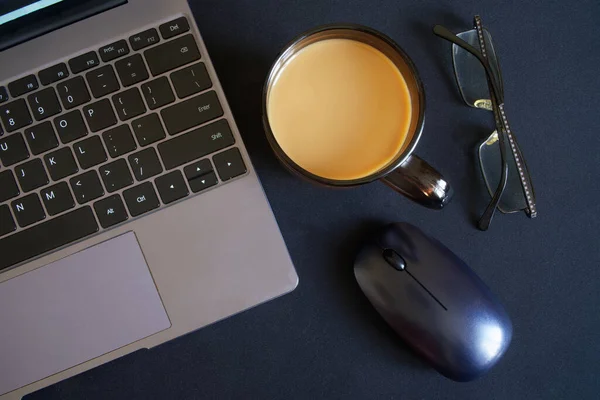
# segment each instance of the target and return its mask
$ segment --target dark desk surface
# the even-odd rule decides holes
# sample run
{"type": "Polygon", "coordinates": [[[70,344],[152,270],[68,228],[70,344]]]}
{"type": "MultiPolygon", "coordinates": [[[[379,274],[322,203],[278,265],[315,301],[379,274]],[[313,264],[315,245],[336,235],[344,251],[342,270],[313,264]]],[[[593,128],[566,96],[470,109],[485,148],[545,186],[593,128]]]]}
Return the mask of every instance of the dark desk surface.
{"type": "Polygon", "coordinates": [[[300,277],[300,285],[293,293],[150,351],[137,353],[36,393],[30,398],[91,399],[294,398],[511,399],[597,399],[600,391],[600,311],[600,222],[600,187],[600,102],[600,4],[597,0],[514,2],[486,0],[471,1],[315,0],[295,1],[223,0],[193,0],[191,5],[300,277]],[[438,167],[455,186],[456,196],[448,208],[438,213],[419,207],[377,182],[357,189],[336,191],[312,186],[287,174],[269,150],[261,125],[261,88],[266,74],[277,53],[294,35],[320,24],[340,21],[367,24],[393,37],[415,61],[425,85],[427,100],[425,132],[417,152],[438,167]],[[441,240],[467,262],[504,302],[514,323],[514,339],[507,354],[489,375],[469,384],[457,384],[443,378],[411,354],[373,310],[354,281],[352,270],[353,253],[363,236],[384,222],[408,220],[441,240]],[[476,144],[491,132],[493,121],[482,111],[471,109],[461,103],[452,76],[450,45],[430,32],[436,22],[456,32],[470,29],[473,14],[479,13],[494,38],[504,74],[507,112],[531,169],[539,203],[539,218],[530,221],[522,214],[497,217],[488,233],[477,231],[472,222],[487,200],[472,153],[476,144]]]}

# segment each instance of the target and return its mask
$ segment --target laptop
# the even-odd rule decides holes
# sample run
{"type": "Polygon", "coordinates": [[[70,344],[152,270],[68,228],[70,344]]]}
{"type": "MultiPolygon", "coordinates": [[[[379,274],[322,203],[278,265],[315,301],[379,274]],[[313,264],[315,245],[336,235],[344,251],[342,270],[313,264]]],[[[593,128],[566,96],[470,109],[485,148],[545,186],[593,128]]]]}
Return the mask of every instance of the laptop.
{"type": "Polygon", "coordinates": [[[137,350],[150,348],[294,290],[298,279],[279,230],[240,135],[195,21],[186,0],[0,0],[0,399],[17,398],[137,350]]]}

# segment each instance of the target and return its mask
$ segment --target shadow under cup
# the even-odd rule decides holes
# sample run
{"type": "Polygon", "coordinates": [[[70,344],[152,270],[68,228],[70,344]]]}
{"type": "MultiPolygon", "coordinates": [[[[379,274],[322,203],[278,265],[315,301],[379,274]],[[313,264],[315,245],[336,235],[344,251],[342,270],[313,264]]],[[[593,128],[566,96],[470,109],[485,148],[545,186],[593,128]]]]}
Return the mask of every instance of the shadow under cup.
{"type": "Polygon", "coordinates": [[[363,26],[351,24],[321,26],[301,35],[289,44],[276,60],[269,73],[263,92],[263,121],[268,141],[279,160],[291,171],[301,177],[320,184],[332,187],[348,187],[368,183],[379,179],[400,193],[429,208],[441,209],[450,201],[453,191],[448,182],[434,169],[424,161],[412,153],[420,138],[424,124],[425,98],[423,86],[413,63],[403,50],[388,37],[377,31],[363,26]],[[304,48],[314,43],[331,39],[348,39],[364,43],[378,50],[391,60],[402,75],[409,90],[412,110],[409,128],[405,141],[398,153],[392,160],[376,172],[360,178],[349,180],[335,180],[316,175],[304,169],[294,162],[281,148],[274,135],[269,122],[268,109],[270,91],[279,74],[294,55],[304,48]]]}

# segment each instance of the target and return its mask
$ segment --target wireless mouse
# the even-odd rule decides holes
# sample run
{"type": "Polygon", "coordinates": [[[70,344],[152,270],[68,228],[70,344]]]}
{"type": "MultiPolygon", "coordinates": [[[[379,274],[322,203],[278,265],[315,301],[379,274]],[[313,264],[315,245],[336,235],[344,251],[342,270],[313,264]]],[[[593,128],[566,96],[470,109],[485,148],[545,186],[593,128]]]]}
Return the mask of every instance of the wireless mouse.
{"type": "Polygon", "coordinates": [[[378,312],[403,340],[443,375],[455,381],[470,381],[482,375],[495,365],[508,348],[512,337],[512,323],[504,308],[481,279],[458,257],[440,242],[428,236],[416,227],[407,223],[395,223],[387,226],[365,244],[357,256],[354,267],[355,276],[361,289],[378,312]]]}

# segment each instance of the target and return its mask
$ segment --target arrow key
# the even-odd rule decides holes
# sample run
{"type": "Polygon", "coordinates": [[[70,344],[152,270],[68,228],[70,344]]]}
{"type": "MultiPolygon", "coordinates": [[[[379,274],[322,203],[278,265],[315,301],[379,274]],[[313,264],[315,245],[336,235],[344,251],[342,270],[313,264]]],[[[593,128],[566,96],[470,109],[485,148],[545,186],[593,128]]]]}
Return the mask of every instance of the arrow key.
{"type": "Polygon", "coordinates": [[[164,204],[168,204],[187,196],[189,192],[183,176],[179,170],[177,170],[163,176],[156,178],[155,183],[159,193],[160,197],[164,204]]]}
{"type": "Polygon", "coordinates": [[[207,174],[200,176],[194,178],[188,181],[189,184],[193,192],[196,193],[206,189],[215,185],[219,182],[214,171],[212,171],[207,174]]]}
{"type": "Polygon", "coordinates": [[[237,148],[232,148],[228,150],[218,154],[213,157],[213,161],[220,177],[222,181],[226,181],[240,175],[244,174],[247,170],[243,160],[239,151],[237,148]]]}
{"type": "Polygon", "coordinates": [[[94,200],[104,195],[104,190],[96,171],[93,170],[74,177],[69,180],[70,184],[76,199],[79,204],[83,204],[89,201],[94,200]]]}

